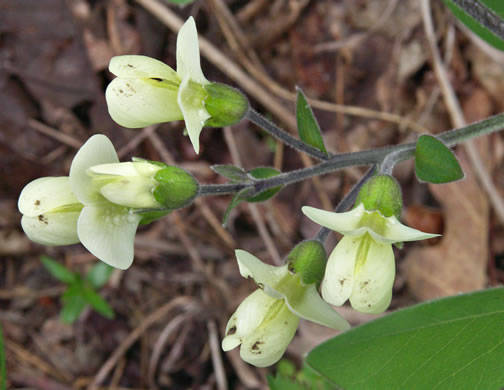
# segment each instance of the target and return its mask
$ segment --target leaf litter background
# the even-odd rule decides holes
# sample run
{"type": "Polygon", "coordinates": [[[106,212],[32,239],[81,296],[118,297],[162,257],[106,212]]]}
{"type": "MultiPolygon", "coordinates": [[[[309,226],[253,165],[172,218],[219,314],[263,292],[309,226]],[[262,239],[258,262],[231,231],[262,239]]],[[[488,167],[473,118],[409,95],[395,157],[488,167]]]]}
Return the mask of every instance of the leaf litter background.
{"type": "MultiPolygon", "coordinates": [[[[248,169],[265,164],[286,171],[312,163],[280,145],[245,120],[231,129],[204,129],[201,155],[196,157],[179,121],[143,130],[120,129],[108,116],[103,92],[112,77],[106,68],[112,55],[145,54],[175,66],[175,34],[136,1],[3,0],[0,4],[0,149],[2,165],[0,205],[0,318],[4,330],[9,388],[63,389],[233,389],[266,388],[265,375],[275,370],[257,369],[244,364],[236,351],[222,354],[219,344],[228,317],[255,285],[240,278],[232,250],[240,247],[275,265],[295,243],[314,234],[318,228],[299,213],[300,205],[332,208],[365,170],[359,167],[287,187],[275,198],[261,205],[240,205],[232,214],[226,231],[219,224],[230,197],[206,198],[138,231],[134,266],[125,272],[116,271],[102,292],[117,314],[110,320],[88,310],[71,326],[59,322],[60,298],[65,287],[52,279],[39,260],[45,254],[84,274],[97,260],[79,245],[49,248],[33,244],[22,234],[16,200],[24,184],[40,176],[66,176],[75,151],[92,134],[103,133],[112,139],[123,160],[136,156],[178,164],[193,173],[202,183],[223,182],[208,167],[214,164],[236,164],[248,169]]],[[[346,152],[414,140],[420,132],[439,132],[453,127],[433,67],[418,1],[250,0],[201,0],[183,8],[161,3],[183,19],[194,15],[201,36],[216,44],[219,52],[245,71],[245,78],[230,79],[225,67],[202,58],[205,76],[246,90],[250,82],[257,88],[250,104],[292,131],[294,108],[291,97],[297,84],[308,97],[336,104],[314,107],[329,151],[346,152]],[[341,112],[353,105],[377,111],[374,115],[354,109],[352,116],[341,112]],[[380,111],[396,114],[400,120],[380,121],[380,111]]],[[[403,187],[405,201],[404,222],[416,228],[444,235],[442,239],[408,245],[396,253],[398,271],[391,310],[431,298],[498,285],[504,281],[504,226],[496,216],[462,148],[456,150],[467,176],[463,182],[436,186],[417,183],[412,162],[401,163],[394,171],[403,187]]],[[[504,110],[504,54],[493,52],[458,28],[451,14],[437,1],[431,2],[439,48],[468,123],[504,110]]],[[[478,141],[479,154],[500,196],[504,193],[504,146],[502,133],[478,141]]],[[[335,332],[304,321],[285,357],[299,364],[305,352],[335,332]]],[[[355,325],[374,319],[345,307],[338,309],[355,325]]],[[[337,240],[331,235],[327,247],[330,251],[337,240]]]]}

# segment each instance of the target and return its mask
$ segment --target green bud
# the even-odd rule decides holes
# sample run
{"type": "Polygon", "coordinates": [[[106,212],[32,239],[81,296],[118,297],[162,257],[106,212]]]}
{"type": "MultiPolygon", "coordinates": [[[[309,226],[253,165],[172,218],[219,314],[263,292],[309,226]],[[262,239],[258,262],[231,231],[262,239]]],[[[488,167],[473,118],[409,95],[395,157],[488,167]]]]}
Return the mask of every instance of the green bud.
{"type": "Polygon", "coordinates": [[[159,204],[170,209],[177,209],[189,205],[197,195],[199,191],[199,185],[198,183],[191,174],[180,168],[173,166],[167,166],[154,174],[154,179],[159,183],[153,192],[153,196],[159,204]]]}
{"type": "Polygon", "coordinates": [[[291,250],[287,257],[288,267],[291,272],[298,274],[303,284],[308,285],[314,283],[320,284],[324,275],[327,257],[324,247],[319,241],[313,240],[308,240],[300,243],[291,250]]]}
{"type": "Polygon", "coordinates": [[[360,190],[355,203],[356,206],[362,203],[367,211],[378,211],[386,218],[393,216],[399,219],[402,208],[402,196],[400,187],[396,179],[389,175],[376,175],[367,181],[360,190]]]}
{"type": "Polygon", "coordinates": [[[211,118],[206,121],[205,126],[212,127],[221,127],[231,125],[241,120],[245,115],[249,108],[249,103],[246,97],[238,90],[227,85],[219,83],[213,83],[203,86],[208,95],[204,102],[205,107],[211,118]]]}

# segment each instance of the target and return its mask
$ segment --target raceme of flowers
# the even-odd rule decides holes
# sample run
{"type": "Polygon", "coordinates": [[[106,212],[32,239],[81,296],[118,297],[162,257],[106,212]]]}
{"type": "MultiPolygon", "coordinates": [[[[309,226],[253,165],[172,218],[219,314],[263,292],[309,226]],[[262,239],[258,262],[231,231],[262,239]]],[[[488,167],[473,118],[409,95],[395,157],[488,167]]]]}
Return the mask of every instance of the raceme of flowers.
{"type": "Polygon", "coordinates": [[[428,239],[439,235],[426,233],[410,228],[400,223],[395,216],[385,217],[378,211],[367,211],[362,203],[349,212],[337,213],[304,206],[302,210],[305,215],[316,223],[338,232],[344,236],[339,242],[329,257],[322,285],[322,296],[329,303],[339,306],[349,299],[352,306],[355,310],[368,313],[380,313],[387,309],[391,301],[393,284],[395,276],[395,264],[392,244],[411,241],[428,239]]]}

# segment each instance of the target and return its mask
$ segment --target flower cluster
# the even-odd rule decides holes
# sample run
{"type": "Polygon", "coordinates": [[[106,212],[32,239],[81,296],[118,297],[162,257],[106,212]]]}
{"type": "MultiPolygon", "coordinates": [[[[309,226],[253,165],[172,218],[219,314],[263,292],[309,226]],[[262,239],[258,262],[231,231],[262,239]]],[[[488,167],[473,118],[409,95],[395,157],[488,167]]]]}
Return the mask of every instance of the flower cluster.
{"type": "Polygon", "coordinates": [[[88,140],[77,153],[71,165],[69,177],[44,177],[29,183],[20,194],[18,208],[23,215],[21,223],[24,231],[31,240],[46,245],[68,245],[80,242],[96,257],[114,267],[125,269],[131,265],[134,255],[134,239],[137,228],[143,217],[137,210],[162,208],[170,210],[182,207],[187,204],[198,194],[198,184],[190,174],[181,169],[143,160],[120,163],[115,150],[109,139],[103,135],[95,135],[88,140]]]}
{"type": "MultiPolygon", "coordinates": [[[[277,267],[265,264],[248,252],[240,250],[235,251],[241,276],[254,279],[258,288],[243,301],[229,320],[222,343],[223,350],[227,351],[239,346],[242,359],[258,367],[270,366],[280,359],[295,334],[301,318],[341,331],[348,329],[349,325],[329,304],[340,306],[349,300],[355,310],[368,313],[384,312],[390,305],[395,274],[395,264],[392,244],[400,245],[406,241],[422,240],[436,236],[407,227],[399,222],[402,205],[401,190],[395,179],[388,175],[376,175],[363,186],[351,211],[335,213],[308,207],[302,207],[303,213],[316,223],[340,233],[343,237],[328,258],[322,243],[316,240],[301,241],[289,254],[283,266],[277,267]]],[[[18,204],[22,217],[21,224],[28,237],[34,241],[46,245],[68,245],[80,242],[96,257],[114,267],[125,269],[131,265],[134,255],[134,239],[139,224],[149,222],[175,209],[189,205],[199,193],[199,184],[189,173],[179,168],[136,158],[129,162],[120,162],[111,141],[105,135],[95,135],[84,144],[73,160],[68,177],[47,177],[34,180],[23,189],[18,204]]],[[[199,153],[199,136],[204,126],[225,126],[240,120],[248,112],[248,102],[241,93],[225,85],[209,82],[201,71],[198,38],[195,23],[192,17],[182,26],[177,38],[177,71],[157,60],[142,56],[119,56],[111,60],[109,69],[116,77],[107,88],[106,97],[110,116],[122,126],[136,128],[158,123],[183,119],[195,151],[199,153]]],[[[238,169],[239,176],[246,173],[238,169]]]]}

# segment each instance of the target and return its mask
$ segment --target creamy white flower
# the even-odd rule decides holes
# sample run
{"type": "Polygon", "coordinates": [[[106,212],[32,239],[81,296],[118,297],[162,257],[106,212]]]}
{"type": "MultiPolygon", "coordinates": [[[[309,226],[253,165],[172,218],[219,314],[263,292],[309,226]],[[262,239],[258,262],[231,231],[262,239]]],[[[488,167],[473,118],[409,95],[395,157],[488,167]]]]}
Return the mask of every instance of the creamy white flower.
{"type": "Polygon", "coordinates": [[[252,277],[260,288],[253,293],[242,302],[227,324],[225,337],[222,342],[222,348],[226,351],[233,349],[241,344],[240,355],[243,360],[258,367],[265,367],[273,364],[279,360],[294,336],[300,317],[339,330],[349,329],[348,323],[325,302],[321,298],[317,291],[315,284],[303,285],[298,275],[292,274],[288,269],[288,265],[277,267],[265,264],[248,252],[237,249],[236,254],[241,275],[246,278],[252,277]]]}
{"type": "MultiPolygon", "coordinates": [[[[108,191],[101,191],[105,186],[96,181],[96,176],[104,172],[111,173],[115,168],[120,167],[116,152],[110,140],[105,135],[94,135],[83,145],[74,158],[70,170],[70,183],[72,191],[80,202],[84,205],[77,222],[77,234],[82,244],[95,256],[106,263],[116,268],[125,269],[131,265],[134,255],[134,238],[141,216],[133,212],[131,208],[114,203],[107,199],[108,191]]],[[[134,167],[128,165],[128,170],[132,173],[137,172],[134,167]]],[[[117,195],[112,200],[117,201],[117,195]]],[[[127,200],[129,196],[125,194],[127,200]]]]}
{"type": "Polygon", "coordinates": [[[387,309],[391,300],[393,283],[395,276],[395,264],[392,243],[428,239],[439,235],[426,233],[408,227],[400,223],[395,216],[385,218],[377,211],[371,212],[366,210],[361,203],[359,206],[350,211],[342,213],[330,212],[310,207],[303,207],[302,210],[305,215],[316,223],[345,235],[330,255],[322,285],[322,296],[328,302],[335,305],[342,305],[348,298],[354,309],[362,312],[373,313],[380,313],[387,309]]]}
{"type": "Polygon", "coordinates": [[[178,32],[176,53],[177,63],[177,71],[158,60],[144,56],[130,55],[113,57],[109,66],[110,72],[117,76],[108,86],[106,92],[106,98],[110,115],[119,125],[130,128],[138,128],[147,126],[152,124],[184,119],[189,137],[197,154],[199,150],[199,136],[205,123],[211,117],[204,105],[207,94],[203,87],[210,83],[204,76],[201,69],[200,61],[198,37],[194,19],[190,17],[178,32]]]}
{"type": "Polygon", "coordinates": [[[66,245],[78,243],[79,239],[77,233],[77,220],[83,206],[71,191],[69,177],[44,177],[35,180],[26,185],[22,191],[18,201],[18,209],[23,215],[21,222],[22,227],[27,236],[33,241],[45,245],[66,245]]]}

